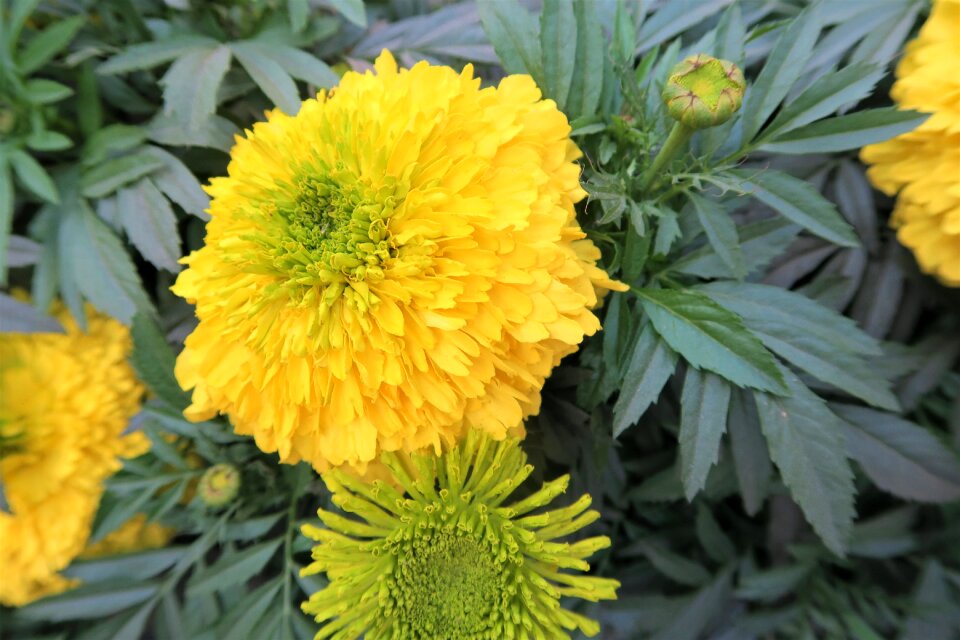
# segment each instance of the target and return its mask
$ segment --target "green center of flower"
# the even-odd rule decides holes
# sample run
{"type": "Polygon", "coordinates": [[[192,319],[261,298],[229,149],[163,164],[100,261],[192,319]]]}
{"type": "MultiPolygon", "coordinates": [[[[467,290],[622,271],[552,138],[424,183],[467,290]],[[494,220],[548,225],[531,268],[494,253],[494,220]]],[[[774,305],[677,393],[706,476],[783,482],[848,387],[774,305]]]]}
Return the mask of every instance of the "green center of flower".
{"type": "Polygon", "coordinates": [[[394,591],[397,595],[397,618],[408,624],[411,637],[468,638],[490,628],[491,611],[499,605],[503,590],[502,577],[504,572],[498,567],[493,553],[473,536],[456,531],[429,530],[413,538],[405,552],[398,559],[393,578],[394,591]]]}
{"type": "Polygon", "coordinates": [[[729,77],[719,60],[711,59],[689,72],[675,77],[674,81],[702,101],[712,110],[717,109],[722,93],[727,90],[738,91],[741,87],[729,77]]]}

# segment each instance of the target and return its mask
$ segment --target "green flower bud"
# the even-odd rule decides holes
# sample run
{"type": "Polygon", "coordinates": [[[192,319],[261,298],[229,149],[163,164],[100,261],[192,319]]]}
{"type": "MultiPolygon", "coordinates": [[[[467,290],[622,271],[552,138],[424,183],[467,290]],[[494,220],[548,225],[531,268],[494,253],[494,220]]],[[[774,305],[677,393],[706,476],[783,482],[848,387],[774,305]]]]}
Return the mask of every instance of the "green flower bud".
{"type": "Polygon", "coordinates": [[[229,503],[237,496],[241,482],[240,474],[236,467],[225,463],[221,463],[208,468],[201,478],[198,487],[198,493],[203,503],[210,507],[216,508],[224,506],[229,503]]]}
{"type": "Polygon", "coordinates": [[[692,129],[701,129],[716,126],[728,121],[740,107],[746,85],[742,71],[733,63],[701,54],[682,60],[672,69],[662,95],[671,117],[692,129]]]}

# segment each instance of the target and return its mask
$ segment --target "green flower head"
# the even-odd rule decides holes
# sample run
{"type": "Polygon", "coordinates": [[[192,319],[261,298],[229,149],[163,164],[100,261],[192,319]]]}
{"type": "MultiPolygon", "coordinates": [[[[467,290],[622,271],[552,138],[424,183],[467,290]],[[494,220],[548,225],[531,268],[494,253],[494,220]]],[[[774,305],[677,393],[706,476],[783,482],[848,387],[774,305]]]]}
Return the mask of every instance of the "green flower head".
{"type": "Polygon", "coordinates": [[[617,580],[577,574],[590,568],[584,559],[611,543],[605,535],[568,543],[559,540],[598,519],[587,494],[564,509],[542,510],[568,487],[569,475],[550,482],[528,497],[505,506],[511,495],[533,470],[517,440],[496,441],[473,430],[458,447],[441,456],[386,453],[380,457],[393,482],[367,482],[337,468],[323,476],[337,506],[360,519],[353,519],[320,509],[319,515],[326,528],[304,525],[303,533],[319,543],[313,549],[314,562],[303,570],[304,575],[326,572],[330,583],[302,605],[322,625],[315,638],[380,640],[390,638],[447,639],[564,639],[576,628],[591,636],[600,631],[597,622],[561,607],[559,599],[566,596],[594,601],[616,598],[617,580]]]}
{"type": "Polygon", "coordinates": [[[692,129],[703,129],[721,124],[729,120],[740,107],[746,86],[743,73],[735,64],[699,53],[682,61],[671,69],[662,97],[672,118],[692,129]]]}

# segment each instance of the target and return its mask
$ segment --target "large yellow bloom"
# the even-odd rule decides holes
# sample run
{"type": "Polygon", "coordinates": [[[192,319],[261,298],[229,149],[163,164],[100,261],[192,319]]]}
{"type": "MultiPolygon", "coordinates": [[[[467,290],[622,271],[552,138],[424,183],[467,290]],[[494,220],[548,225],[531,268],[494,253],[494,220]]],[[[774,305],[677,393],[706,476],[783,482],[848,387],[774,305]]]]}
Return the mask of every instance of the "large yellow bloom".
{"type": "Polygon", "coordinates": [[[901,242],[913,250],[922,269],[937,276],[947,285],[960,286],[960,73],[960,0],[935,0],[932,12],[916,39],[908,44],[905,56],[897,68],[897,80],[890,94],[902,108],[932,113],[931,117],[916,130],[883,143],[868,146],[862,150],[861,159],[872,166],[867,173],[874,185],[889,195],[899,193],[892,220],[901,242]]]}
{"type": "Polygon", "coordinates": [[[344,463],[362,466],[383,451],[441,448],[473,426],[502,439],[539,407],[541,385],[552,368],[600,325],[589,309],[598,302],[594,287],[617,288],[595,264],[600,253],[577,224],[573,204],[586,195],[579,185],[578,148],[570,141],[568,120],[527,76],[508,76],[498,87],[481,89],[469,65],[461,73],[424,63],[402,71],[386,51],[376,62],[376,74],[347,73],[335,93],[304,102],[296,117],[273,112],[234,146],[228,177],[214,179],[208,190],[212,197],[205,247],[190,255],[173,291],[195,304],[199,322],[177,362],[176,376],[194,394],[188,417],[205,420],[218,412],[229,414],[238,434],[253,434],[259,447],[292,463],[305,458],[319,470],[344,463]]]}
{"type": "Polygon", "coordinates": [[[90,312],[88,332],[82,332],[65,311],[58,316],[66,328],[66,334],[0,334],[0,443],[3,447],[0,476],[10,512],[0,511],[0,603],[18,606],[69,587],[72,582],[58,574],[84,549],[103,489],[102,481],[121,467],[119,457],[139,455],[150,445],[142,434],[122,435],[131,416],[139,410],[143,389],[126,360],[131,344],[128,330],[116,321],[90,312]]]}

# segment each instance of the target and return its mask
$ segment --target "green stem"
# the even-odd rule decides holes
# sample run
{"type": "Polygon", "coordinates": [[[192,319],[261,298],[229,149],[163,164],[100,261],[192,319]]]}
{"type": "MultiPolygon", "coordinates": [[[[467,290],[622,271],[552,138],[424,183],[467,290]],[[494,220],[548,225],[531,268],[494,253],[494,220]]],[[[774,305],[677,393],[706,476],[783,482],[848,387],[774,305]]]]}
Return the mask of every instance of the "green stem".
{"type": "Polygon", "coordinates": [[[282,637],[287,637],[287,632],[289,628],[291,611],[290,604],[292,593],[292,576],[293,554],[292,550],[293,538],[297,529],[296,525],[297,519],[297,505],[304,489],[309,480],[310,471],[302,471],[301,469],[306,467],[305,462],[303,467],[298,467],[295,473],[294,484],[291,498],[287,513],[287,528],[284,538],[283,552],[284,556],[283,605],[281,616],[281,629],[282,637]]]}
{"type": "Polygon", "coordinates": [[[668,137],[651,164],[643,174],[640,181],[640,190],[645,191],[650,187],[654,179],[667,163],[675,157],[687,143],[694,132],[692,128],[688,127],[680,122],[676,122],[668,137]]]}

